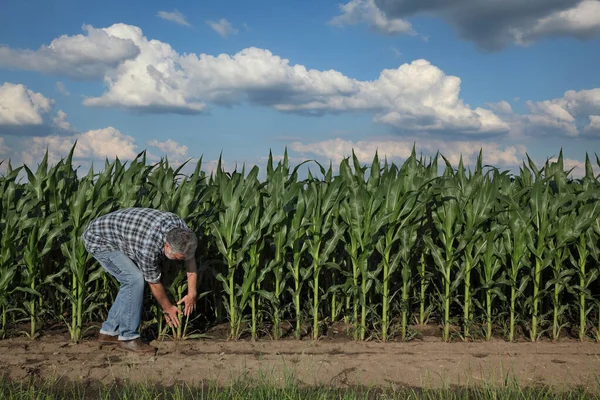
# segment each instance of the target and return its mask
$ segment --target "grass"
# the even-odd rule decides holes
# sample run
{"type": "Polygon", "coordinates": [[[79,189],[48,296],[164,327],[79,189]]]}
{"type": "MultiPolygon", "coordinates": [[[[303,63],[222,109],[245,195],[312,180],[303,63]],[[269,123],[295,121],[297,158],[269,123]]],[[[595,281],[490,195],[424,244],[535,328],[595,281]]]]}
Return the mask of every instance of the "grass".
{"type": "Polygon", "coordinates": [[[559,392],[549,388],[520,387],[515,382],[504,385],[482,385],[470,387],[452,387],[437,389],[398,387],[350,387],[344,388],[304,386],[292,381],[282,386],[278,386],[265,381],[257,382],[246,378],[235,381],[227,386],[219,386],[215,383],[208,383],[201,386],[190,386],[184,383],[166,387],[136,383],[116,383],[109,385],[94,383],[73,382],[57,384],[56,382],[35,380],[23,381],[12,381],[3,377],[0,381],[0,399],[44,400],[49,399],[86,399],[153,400],[158,399],[173,400],[194,399],[229,400],[246,399],[277,400],[316,399],[331,400],[412,399],[450,400],[467,399],[515,399],[532,400],[542,399],[546,400],[555,399],[573,400],[580,399],[600,399],[600,395],[588,393],[582,388],[559,392]]]}

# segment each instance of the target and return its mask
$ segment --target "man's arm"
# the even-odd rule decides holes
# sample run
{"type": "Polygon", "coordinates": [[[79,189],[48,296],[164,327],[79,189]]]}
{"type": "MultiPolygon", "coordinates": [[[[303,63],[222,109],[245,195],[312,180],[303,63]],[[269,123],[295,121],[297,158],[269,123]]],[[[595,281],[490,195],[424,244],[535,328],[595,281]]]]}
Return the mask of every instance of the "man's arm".
{"type": "Polygon", "coordinates": [[[171,303],[163,286],[161,282],[155,283],[149,283],[150,288],[153,295],[163,310],[165,314],[165,318],[169,326],[179,327],[179,321],[178,314],[181,314],[181,311],[176,306],[171,303]]]}
{"type": "Polygon", "coordinates": [[[195,298],[197,291],[197,267],[195,257],[193,257],[185,261],[185,266],[187,274],[188,286],[188,294],[193,294],[195,298]]]}
{"type": "Polygon", "coordinates": [[[193,258],[184,261],[187,275],[188,287],[188,292],[186,296],[179,300],[177,304],[185,303],[184,315],[189,316],[194,311],[196,306],[197,288],[197,268],[196,264],[195,257],[191,257],[193,258]]]}

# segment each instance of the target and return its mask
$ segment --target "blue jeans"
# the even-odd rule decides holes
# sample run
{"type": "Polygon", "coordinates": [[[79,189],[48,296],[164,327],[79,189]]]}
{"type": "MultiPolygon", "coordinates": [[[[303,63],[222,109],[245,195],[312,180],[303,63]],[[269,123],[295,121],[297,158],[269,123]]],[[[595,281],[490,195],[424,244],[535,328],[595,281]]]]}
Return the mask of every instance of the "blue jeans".
{"type": "Polygon", "coordinates": [[[113,336],[119,335],[119,340],[131,340],[140,337],[139,328],[141,318],[145,283],[142,273],[129,257],[120,251],[109,251],[92,254],[104,268],[108,272],[118,280],[121,284],[118,294],[114,302],[109,311],[107,320],[103,322],[100,333],[113,336]]]}

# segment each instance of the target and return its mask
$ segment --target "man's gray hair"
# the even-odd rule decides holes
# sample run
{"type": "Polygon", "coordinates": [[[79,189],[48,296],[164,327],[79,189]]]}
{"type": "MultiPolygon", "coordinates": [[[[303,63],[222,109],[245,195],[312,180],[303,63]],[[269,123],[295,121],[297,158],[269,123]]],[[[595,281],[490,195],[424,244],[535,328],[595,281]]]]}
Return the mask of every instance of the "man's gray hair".
{"type": "Polygon", "coordinates": [[[192,230],[185,228],[176,228],[169,231],[166,236],[166,241],[171,248],[173,253],[184,254],[186,259],[194,257],[197,245],[197,239],[196,235],[192,230]]]}

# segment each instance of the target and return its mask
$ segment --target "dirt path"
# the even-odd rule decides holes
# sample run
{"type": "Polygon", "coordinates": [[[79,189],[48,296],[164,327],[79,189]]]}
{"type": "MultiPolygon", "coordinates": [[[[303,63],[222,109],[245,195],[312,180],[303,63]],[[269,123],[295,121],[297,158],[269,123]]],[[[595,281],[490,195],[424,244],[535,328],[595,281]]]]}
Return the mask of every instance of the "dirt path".
{"type": "Polygon", "coordinates": [[[511,344],[501,341],[486,343],[447,343],[417,340],[407,343],[366,343],[331,341],[291,341],[233,342],[209,340],[197,340],[181,342],[152,342],[161,349],[155,357],[125,353],[111,345],[100,350],[95,342],[87,341],[77,345],[69,344],[65,337],[51,336],[34,341],[19,338],[0,341],[0,363],[11,378],[20,379],[33,375],[45,378],[100,381],[104,383],[127,379],[138,382],[153,382],[168,386],[183,381],[196,385],[211,379],[225,384],[246,374],[256,377],[264,376],[281,383],[285,376],[293,376],[298,382],[309,385],[320,384],[341,386],[350,385],[406,385],[416,387],[439,387],[444,384],[451,385],[477,384],[483,382],[501,382],[508,376],[515,377],[521,385],[551,385],[559,389],[583,385],[591,391],[600,391],[595,377],[600,377],[600,344],[573,341],[511,344]]]}

